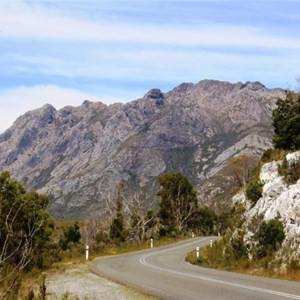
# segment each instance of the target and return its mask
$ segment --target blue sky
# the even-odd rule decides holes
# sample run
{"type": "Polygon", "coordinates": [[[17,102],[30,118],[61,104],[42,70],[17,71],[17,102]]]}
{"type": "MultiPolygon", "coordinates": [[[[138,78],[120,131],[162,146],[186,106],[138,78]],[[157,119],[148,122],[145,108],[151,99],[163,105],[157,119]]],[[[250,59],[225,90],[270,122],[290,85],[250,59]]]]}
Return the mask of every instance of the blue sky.
{"type": "Polygon", "coordinates": [[[79,106],[85,99],[107,103],[124,102],[142,97],[150,88],[159,88],[166,92],[182,82],[197,82],[203,79],[215,79],[233,82],[260,81],[268,87],[295,88],[295,79],[300,73],[300,1],[284,0],[251,0],[195,0],[191,1],[153,0],[117,0],[58,0],[38,1],[0,0],[0,121],[0,132],[9,127],[19,115],[48,103],[59,109],[67,105],[79,106]]]}

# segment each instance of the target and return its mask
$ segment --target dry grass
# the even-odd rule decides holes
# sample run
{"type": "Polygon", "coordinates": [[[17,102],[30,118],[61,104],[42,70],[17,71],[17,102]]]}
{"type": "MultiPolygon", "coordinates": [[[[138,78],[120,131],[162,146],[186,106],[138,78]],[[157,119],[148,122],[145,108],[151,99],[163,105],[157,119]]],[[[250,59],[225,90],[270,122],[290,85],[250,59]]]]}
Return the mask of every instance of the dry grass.
{"type": "Polygon", "coordinates": [[[281,160],[285,158],[285,156],[291,151],[285,150],[273,149],[269,149],[264,152],[262,157],[261,160],[263,163],[267,163],[268,162],[281,160]]]}
{"type": "Polygon", "coordinates": [[[220,252],[221,247],[215,244],[213,248],[207,247],[201,249],[199,258],[197,259],[195,251],[191,253],[190,252],[186,258],[186,261],[199,266],[223,270],[236,272],[245,274],[254,275],[265,277],[276,278],[285,280],[289,280],[300,281],[300,269],[298,265],[295,267],[291,266],[287,268],[281,268],[279,264],[274,262],[272,257],[268,257],[259,260],[257,259],[251,261],[247,258],[239,259],[230,259],[223,256],[223,253],[220,252]]]}

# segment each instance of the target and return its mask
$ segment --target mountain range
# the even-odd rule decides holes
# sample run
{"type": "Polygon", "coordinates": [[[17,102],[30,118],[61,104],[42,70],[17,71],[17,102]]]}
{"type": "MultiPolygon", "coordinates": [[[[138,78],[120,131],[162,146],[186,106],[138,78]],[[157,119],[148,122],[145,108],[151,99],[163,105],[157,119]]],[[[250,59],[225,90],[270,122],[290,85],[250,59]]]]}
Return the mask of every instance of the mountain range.
{"type": "MultiPolygon", "coordinates": [[[[152,89],[141,98],[124,104],[120,103],[106,105],[100,102],[84,101],[80,107],[68,106],[58,110],[49,104],[20,116],[0,137],[0,170],[8,170],[29,189],[35,189],[48,195],[50,200],[48,208],[51,214],[57,219],[81,219],[101,217],[107,213],[107,199],[113,195],[119,182],[123,182],[125,191],[129,195],[135,192],[140,193],[146,207],[157,207],[158,177],[165,172],[178,171],[187,176],[198,190],[198,198],[202,197],[201,186],[205,184],[212,189],[218,188],[207,183],[225,166],[228,159],[236,155],[243,154],[258,156],[266,149],[272,146],[273,129],[271,125],[271,114],[278,97],[284,97],[283,89],[269,89],[259,82],[233,83],[210,80],[204,80],[197,83],[184,83],[165,93],[158,89],[152,89]]],[[[207,205],[211,205],[212,197],[207,199],[207,205]]]]}

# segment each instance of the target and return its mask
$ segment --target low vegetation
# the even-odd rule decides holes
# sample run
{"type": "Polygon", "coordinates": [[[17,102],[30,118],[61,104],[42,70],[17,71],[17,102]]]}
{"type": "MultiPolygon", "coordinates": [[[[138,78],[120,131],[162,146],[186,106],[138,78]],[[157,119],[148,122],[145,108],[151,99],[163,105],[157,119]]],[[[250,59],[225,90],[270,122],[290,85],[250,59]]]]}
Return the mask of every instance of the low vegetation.
{"type": "Polygon", "coordinates": [[[264,182],[259,179],[255,179],[251,181],[250,181],[247,186],[245,192],[247,198],[251,203],[253,207],[259,199],[260,198],[262,197],[262,193],[264,184],[264,182]]]}
{"type": "Polygon", "coordinates": [[[257,232],[255,235],[255,240],[257,241],[257,245],[255,251],[256,251],[256,255],[258,258],[262,258],[267,256],[271,256],[273,253],[279,249],[285,237],[285,234],[283,225],[281,221],[277,219],[272,219],[268,221],[264,221],[261,223],[257,232]]]}
{"type": "MultiPolygon", "coordinates": [[[[186,257],[187,262],[204,267],[224,270],[269,277],[300,281],[300,267],[299,260],[291,260],[286,263],[284,269],[282,266],[282,259],[276,257],[276,253],[273,253],[273,255],[262,258],[253,257],[252,260],[244,256],[237,259],[228,255],[228,253],[224,253],[224,248],[226,248],[227,242],[223,240],[214,243],[212,247],[209,246],[202,249],[198,258],[197,259],[195,250],[186,257]]],[[[284,250],[283,255],[289,255],[288,250],[284,250]]]]}
{"type": "Polygon", "coordinates": [[[158,204],[159,211],[145,210],[141,195],[137,194],[130,199],[123,194],[123,183],[119,184],[116,188],[116,195],[108,203],[112,211],[105,219],[75,222],[65,222],[52,220],[45,209],[48,201],[48,197],[32,192],[27,192],[21,183],[10,177],[9,172],[2,172],[0,176],[0,241],[1,249],[0,272],[1,278],[0,299],[16,299],[20,296],[25,299],[45,299],[46,289],[44,277],[39,278],[43,272],[51,267],[61,269],[66,261],[85,261],[85,244],[89,244],[91,257],[128,252],[143,249],[150,247],[150,239],[154,239],[155,246],[171,242],[191,235],[193,231],[196,234],[212,234],[225,225],[217,226],[217,224],[225,223],[225,216],[219,217],[207,207],[198,207],[195,192],[188,178],[179,173],[171,173],[165,174],[159,178],[161,186],[158,192],[161,200],[158,204]],[[27,286],[33,285],[41,287],[33,289],[29,288],[24,289],[21,282],[26,282],[27,286]]]}
{"type": "Polygon", "coordinates": [[[288,184],[295,184],[300,178],[300,161],[296,162],[293,163],[289,165],[285,157],[282,162],[278,167],[278,171],[280,175],[284,177],[285,182],[288,184]]]}
{"type": "Polygon", "coordinates": [[[276,161],[283,160],[285,157],[289,152],[288,150],[278,149],[271,148],[264,151],[260,161],[262,162],[260,163],[267,163],[272,161],[276,161]]]}
{"type": "MultiPolygon", "coordinates": [[[[230,271],[236,271],[244,273],[298,280],[300,279],[299,260],[290,260],[285,263],[285,267],[283,268],[283,262],[280,257],[284,256],[288,250],[283,250],[280,256],[276,256],[279,250],[285,236],[282,221],[275,219],[260,222],[260,217],[255,221],[257,228],[257,232],[248,243],[245,243],[245,236],[246,232],[245,228],[232,226],[228,227],[227,233],[223,236],[222,241],[214,242],[212,247],[208,246],[205,248],[201,249],[200,255],[197,259],[195,251],[191,253],[187,256],[186,260],[193,264],[211,268],[224,269],[230,271]]],[[[231,219],[231,225],[235,222],[239,223],[243,223],[243,210],[239,208],[232,211],[231,219]]]]}

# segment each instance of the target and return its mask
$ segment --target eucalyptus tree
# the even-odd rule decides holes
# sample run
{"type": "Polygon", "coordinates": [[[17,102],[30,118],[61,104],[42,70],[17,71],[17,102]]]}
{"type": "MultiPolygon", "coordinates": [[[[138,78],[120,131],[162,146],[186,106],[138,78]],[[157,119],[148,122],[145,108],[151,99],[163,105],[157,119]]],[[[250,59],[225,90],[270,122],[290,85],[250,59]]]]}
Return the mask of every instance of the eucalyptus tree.
{"type": "Polygon", "coordinates": [[[161,224],[168,232],[174,231],[180,234],[187,228],[188,221],[197,207],[197,198],[193,186],[187,177],[186,177],[180,173],[168,173],[159,177],[159,182],[161,186],[158,192],[158,196],[160,196],[161,200],[159,204],[160,205],[159,216],[161,224]]]}
{"type": "Polygon", "coordinates": [[[43,263],[44,255],[49,239],[55,225],[45,209],[48,202],[48,197],[34,192],[27,192],[21,183],[11,177],[9,171],[5,171],[0,174],[0,299],[3,299],[15,292],[17,293],[17,287],[22,273],[34,266],[43,268],[43,263]]]}

